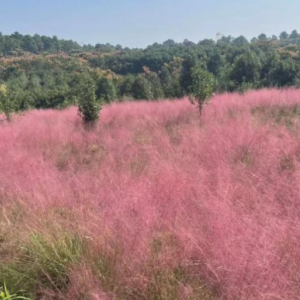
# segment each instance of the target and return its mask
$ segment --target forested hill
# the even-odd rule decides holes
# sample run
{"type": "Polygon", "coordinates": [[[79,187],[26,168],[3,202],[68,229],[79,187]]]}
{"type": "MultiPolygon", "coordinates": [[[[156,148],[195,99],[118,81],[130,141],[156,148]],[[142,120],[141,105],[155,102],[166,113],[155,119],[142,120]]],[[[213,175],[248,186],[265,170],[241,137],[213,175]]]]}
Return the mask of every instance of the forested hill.
{"type": "MultiPolygon", "coordinates": [[[[82,46],[76,42],[71,40],[58,39],[57,36],[50,37],[46,36],[41,36],[37,34],[33,35],[23,35],[17,32],[10,35],[3,35],[0,31],[0,57],[5,56],[17,56],[24,55],[26,52],[36,54],[46,53],[51,54],[63,52],[69,54],[79,52],[91,52],[95,51],[99,53],[110,53],[121,50],[130,51],[135,51],[128,48],[124,48],[120,45],[114,46],[108,43],[104,44],[98,44],[94,45],[88,44],[82,46]]],[[[168,50],[169,46],[176,47],[189,47],[205,45],[214,45],[222,43],[237,45],[242,45],[249,44],[249,42],[245,37],[241,36],[237,38],[223,36],[219,36],[216,43],[214,39],[206,39],[201,41],[197,44],[193,42],[186,40],[182,43],[177,43],[172,40],[168,40],[160,45],[156,43],[146,49],[150,49],[154,47],[160,46],[166,50],[168,50]]],[[[278,37],[274,35],[268,38],[266,34],[262,34],[252,39],[250,43],[264,42],[271,41],[275,47],[281,47],[292,44],[296,45],[300,45],[300,34],[295,30],[290,34],[283,32],[278,37]]]]}
{"type": "Polygon", "coordinates": [[[64,107],[77,102],[76,87],[80,85],[81,77],[88,74],[94,81],[96,88],[97,98],[107,102],[125,99],[142,99],[179,98],[188,93],[192,80],[191,69],[197,65],[213,74],[216,92],[235,91],[242,91],[253,88],[295,86],[300,86],[300,34],[295,30],[290,34],[283,32],[278,36],[267,37],[264,33],[250,41],[242,36],[235,38],[222,36],[215,40],[204,39],[197,44],[187,40],[181,43],[168,40],[160,45],[156,43],[144,49],[134,49],[124,48],[120,45],[114,46],[109,44],[81,45],[73,41],[37,35],[32,36],[15,33],[11,35],[0,35],[0,85],[5,86],[6,98],[16,111],[32,108],[64,107]]]}

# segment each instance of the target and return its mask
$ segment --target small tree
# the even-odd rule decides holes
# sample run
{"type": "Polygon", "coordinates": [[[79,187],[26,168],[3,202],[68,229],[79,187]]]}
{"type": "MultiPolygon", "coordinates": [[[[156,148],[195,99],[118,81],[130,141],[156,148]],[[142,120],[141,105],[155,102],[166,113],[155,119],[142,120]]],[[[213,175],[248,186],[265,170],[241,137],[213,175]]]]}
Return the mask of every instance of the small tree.
{"type": "Polygon", "coordinates": [[[205,70],[199,66],[196,66],[192,68],[192,84],[190,87],[190,94],[189,98],[192,104],[196,104],[194,103],[197,102],[199,110],[200,116],[201,116],[204,104],[208,102],[213,95],[214,87],[214,76],[209,72],[205,70]]]}
{"type": "Polygon", "coordinates": [[[14,105],[11,98],[9,96],[9,92],[8,88],[5,84],[1,84],[3,85],[0,85],[0,111],[2,111],[5,115],[7,121],[9,121],[11,120],[11,116],[14,111],[14,105]]]}
{"type": "Polygon", "coordinates": [[[92,79],[88,76],[84,76],[81,81],[77,90],[77,93],[79,101],[78,110],[79,116],[81,117],[85,124],[88,124],[93,125],[98,121],[99,117],[99,113],[101,109],[101,103],[97,102],[96,97],[96,90],[95,85],[92,79]]]}

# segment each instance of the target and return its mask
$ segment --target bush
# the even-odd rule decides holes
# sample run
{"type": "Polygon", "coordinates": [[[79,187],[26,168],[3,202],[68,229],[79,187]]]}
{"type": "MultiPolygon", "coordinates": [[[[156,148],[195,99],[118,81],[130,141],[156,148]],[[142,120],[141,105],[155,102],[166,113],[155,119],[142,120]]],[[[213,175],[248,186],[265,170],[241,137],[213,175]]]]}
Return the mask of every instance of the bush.
{"type": "Polygon", "coordinates": [[[93,81],[90,77],[86,76],[82,78],[82,80],[77,91],[78,91],[78,96],[79,100],[78,111],[79,115],[86,124],[94,124],[98,121],[99,117],[99,113],[101,109],[101,104],[98,102],[96,100],[95,86],[93,81]]]}

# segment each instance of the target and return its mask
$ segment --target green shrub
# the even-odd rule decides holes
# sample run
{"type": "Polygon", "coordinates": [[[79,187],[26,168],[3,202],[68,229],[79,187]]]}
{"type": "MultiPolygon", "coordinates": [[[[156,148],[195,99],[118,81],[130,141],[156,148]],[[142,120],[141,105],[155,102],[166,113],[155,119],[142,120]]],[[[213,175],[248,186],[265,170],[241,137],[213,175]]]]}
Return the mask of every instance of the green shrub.
{"type": "Polygon", "coordinates": [[[89,77],[84,75],[77,91],[78,95],[79,101],[78,111],[79,115],[86,124],[94,124],[98,121],[99,117],[99,113],[101,109],[101,103],[99,103],[96,99],[96,91],[95,86],[93,80],[89,77]]]}

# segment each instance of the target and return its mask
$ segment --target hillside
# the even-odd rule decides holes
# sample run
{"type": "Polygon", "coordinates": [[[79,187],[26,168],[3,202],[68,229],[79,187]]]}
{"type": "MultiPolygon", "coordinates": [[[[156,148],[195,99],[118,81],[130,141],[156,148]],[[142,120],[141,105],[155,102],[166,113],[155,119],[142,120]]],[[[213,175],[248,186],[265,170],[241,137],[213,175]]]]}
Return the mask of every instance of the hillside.
{"type": "Polygon", "coordinates": [[[0,182],[0,282],[5,282],[10,291],[22,294],[33,299],[122,299],[126,300],[155,299],[171,300],[180,299],[298,299],[300,291],[299,280],[300,196],[299,191],[300,169],[300,91],[295,89],[254,91],[244,95],[228,94],[217,96],[204,108],[201,123],[197,109],[186,100],[111,104],[104,107],[98,127],[91,131],[85,131],[74,107],[63,110],[35,110],[29,111],[0,126],[0,182]]]}
{"type": "Polygon", "coordinates": [[[115,46],[98,44],[94,46],[89,45],[81,46],[76,42],[36,35],[30,36],[17,33],[10,35],[0,35],[0,85],[5,85],[8,92],[5,100],[0,98],[0,111],[4,111],[6,106],[17,112],[33,108],[62,108],[79,103],[75,87],[79,85],[83,76],[89,75],[94,82],[96,89],[96,95],[99,102],[110,103],[115,101],[134,100],[153,100],[165,98],[173,99],[180,98],[190,93],[192,81],[192,69],[199,66],[211,73],[214,79],[214,91],[218,93],[239,91],[243,92],[248,90],[272,87],[282,87],[299,86],[300,78],[299,34],[294,30],[292,34],[282,33],[279,39],[274,36],[270,38],[262,34],[250,42],[242,36],[237,38],[223,37],[217,40],[203,40],[196,44],[187,40],[182,43],[176,43],[170,39],[162,44],[154,44],[144,49],[132,49],[115,46]]]}

